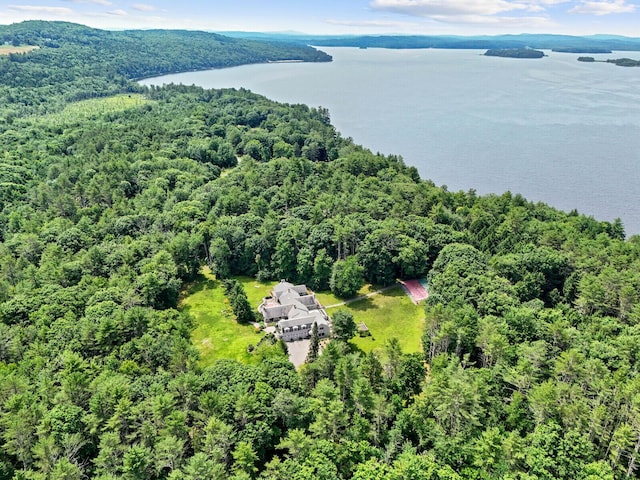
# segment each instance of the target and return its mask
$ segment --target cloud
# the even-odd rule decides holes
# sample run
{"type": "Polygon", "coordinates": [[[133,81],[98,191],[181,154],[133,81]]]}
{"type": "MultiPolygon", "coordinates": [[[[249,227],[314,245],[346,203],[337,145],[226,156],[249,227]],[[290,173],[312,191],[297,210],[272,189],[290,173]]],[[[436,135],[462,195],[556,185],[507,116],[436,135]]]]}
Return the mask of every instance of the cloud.
{"type": "MultiPolygon", "coordinates": [[[[424,18],[443,24],[472,25],[513,29],[546,29],[558,26],[547,12],[547,8],[572,1],[570,0],[407,0],[371,0],[370,7],[374,10],[383,11],[424,18]]],[[[623,2],[626,0],[607,0],[614,2],[623,2]]]]}
{"type": "Polygon", "coordinates": [[[73,10],[69,8],[63,7],[40,6],[30,5],[9,5],[8,8],[14,11],[26,12],[38,14],[48,14],[58,16],[69,16],[74,14],[73,10]]]}
{"type": "Polygon", "coordinates": [[[635,5],[625,3],[625,0],[613,0],[611,1],[582,1],[580,4],[569,10],[569,13],[586,14],[600,16],[619,13],[629,13],[635,11],[635,5]]]}
{"type": "Polygon", "coordinates": [[[82,4],[86,4],[86,3],[105,6],[109,6],[113,5],[113,3],[107,0],[64,0],[66,1],[70,1],[74,3],[82,4]]]}
{"type": "Polygon", "coordinates": [[[391,0],[373,0],[370,5],[373,9],[386,11],[414,16],[429,17],[447,15],[493,15],[506,12],[529,9],[527,4],[504,0],[391,0]]]}
{"type": "Polygon", "coordinates": [[[144,12],[148,12],[155,11],[156,7],[152,5],[137,3],[132,5],[132,8],[136,10],[144,12]]]}
{"type": "Polygon", "coordinates": [[[107,13],[108,15],[115,16],[127,16],[128,14],[125,10],[119,9],[111,11],[109,11],[107,13]]]}
{"type": "Polygon", "coordinates": [[[499,16],[477,15],[463,15],[459,16],[432,16],[429,18],[442,23],[475,25],[491,27],[520,28],[546,28],[551,27],[555,24],[548,17],[540,16],[533,17],[531,16],[499,16]]]}

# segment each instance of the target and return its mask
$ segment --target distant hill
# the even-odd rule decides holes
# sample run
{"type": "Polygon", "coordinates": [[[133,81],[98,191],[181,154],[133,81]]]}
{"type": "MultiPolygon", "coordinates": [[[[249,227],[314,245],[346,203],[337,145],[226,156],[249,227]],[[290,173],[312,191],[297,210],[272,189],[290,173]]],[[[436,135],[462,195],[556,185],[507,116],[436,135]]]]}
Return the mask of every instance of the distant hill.
{"type": "Polygon", "coordinates": [[[318,62],[332,61],[330,56],[316,49],[294,42],[259,41],[226,37],[218,34],[197,31],[159,30],[106,31],[66,22],[29,21],[0,27],[0,44],[40,47],[25,54],[11,53],[0,57],[0,105],[12,105],[12,109],[56,108],[50,100],[55,93],[65,92],[67,100],[75,100],[127,91],[136,88],[129,80],[178,72],[235,66],[245,64],[287,60],[318,62]],[[8,87],[19,88],[9,94],[8,87]]]}
{"type": "Polygon", "coordinates": [[[218,68],[250,63],[284,60],[321,61],[330,61],[331,57],[325,53],[293,42],[288,44],[233,38],[213,33],[181,30],[138,30],[110,31],[95,29],[81,25],[63,22],[28,21],[7,26],[0,26],[0,43],[8,43],[16,45],[36,45],[43,48],[39,55],[46,55],[48,49],[72,49],[80,55],[91,55],[92,63],[113,64],[117,72],[129,78],[134,78],[157,75],[180,71],[209,68],[218,68]]]}
{"type": "Polygon", "coordinates": [[[572,53],[607,53],[613,50],[632,51],[640,51],[640,38],[635,38],[610,35],[578,36],[543,34],[529,34],[486,36],[437,36],[415,35],[382,35],[360,36],[312,36],[300,34],[294,34],[290,35],[282,33],[269,34],[250,32],[233,32],[233,36],[241,38],[253,38],[268,39],[276,41],[291,41],[318,46],[401,49],[430,48],[457,49],[487,49],[528,48],[561,51],[572,53]]]}
{"type": "Polygon", "coordinates": [[[613,52],[610,49],[604,48],[598,48],[590,47],[592,48],[568,47],[564,47],[562,48],[557,48],[553,49],[554,52],[561,53],[580,53],[603,54],[608,54],[613,52]]]}

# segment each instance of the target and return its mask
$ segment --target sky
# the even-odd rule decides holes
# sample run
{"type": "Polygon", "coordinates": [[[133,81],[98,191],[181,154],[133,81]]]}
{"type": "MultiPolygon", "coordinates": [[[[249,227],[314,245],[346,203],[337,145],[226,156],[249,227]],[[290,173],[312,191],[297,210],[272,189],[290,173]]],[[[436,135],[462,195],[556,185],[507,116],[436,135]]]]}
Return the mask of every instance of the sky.
{"type": "Polygon", "coordinates": [[[230,0],[226,1],[184,0],[135,1],[129,0],[0,0],[0,25],[33,19],[69,21],[103,29],[146,29],[151,28],[220,31],[298,32],[312,34],[419,34],[430,35],[447,34],[466,35],[514,33],[550,33],[579,35],[598,34],[613,34],[640,37],[640,0],[230,0]]]}

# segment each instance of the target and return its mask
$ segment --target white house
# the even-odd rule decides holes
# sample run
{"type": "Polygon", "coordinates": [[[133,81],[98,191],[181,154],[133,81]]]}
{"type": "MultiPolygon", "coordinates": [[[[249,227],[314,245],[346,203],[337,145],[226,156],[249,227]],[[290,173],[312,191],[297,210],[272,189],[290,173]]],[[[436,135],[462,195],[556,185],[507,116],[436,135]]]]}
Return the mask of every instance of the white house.
{"type": "Polygon", "coordinates": [[[284,341],[292,341],[310,337],[314,322],[318,325],[318,334],[321,338],[330,336],[330,328],[329,317],[316,299],[314,294],[309,292],[305,285],[294,285],[283,280],[273,288],[271,297],[265,298],[259,308],[265,322],[276,322],[276,335],[284,341]]]}

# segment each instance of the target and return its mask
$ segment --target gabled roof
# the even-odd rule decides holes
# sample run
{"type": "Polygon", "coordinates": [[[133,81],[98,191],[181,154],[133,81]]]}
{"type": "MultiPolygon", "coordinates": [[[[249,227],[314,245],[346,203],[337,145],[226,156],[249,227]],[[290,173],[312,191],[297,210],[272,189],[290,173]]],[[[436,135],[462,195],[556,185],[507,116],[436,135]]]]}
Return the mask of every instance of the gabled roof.
{"type": "Polygon", "coordinates": [[[280,280],[282,281],[273,287],[273,291],[276,295],[278,297],[284,292],[285,292],[291,288],[295,286],[294,285],[284,280],[280,280]]]}
{"type": "Polygon", "coordinates": [[[292,317],[290,315],[289,319],[280,320],[278,323],[278,327],[281,329],[308,324],[318,323],[318,326],[329,326],[328,322],[318,310],[306,313],[304,316],[292,317]]]}
{"type": "Polygon", "coordinates": [[[273,287],[273,293],[276,299],[282,303],[281,298],[286,295],[290,298],[294,298],[302,296],[307,296],[308,292],[305,285],[294,285],[284,280],[280,280],[282,281],[273,287]]]}

